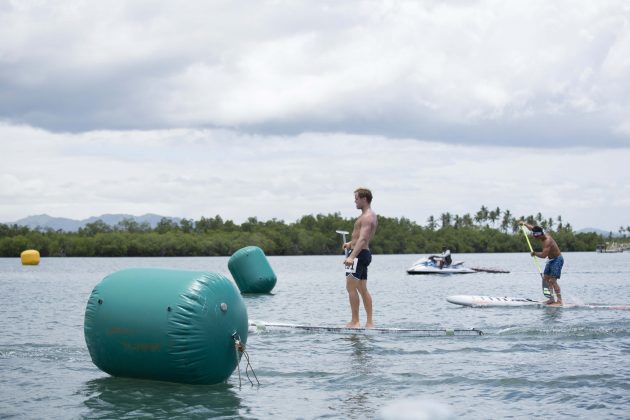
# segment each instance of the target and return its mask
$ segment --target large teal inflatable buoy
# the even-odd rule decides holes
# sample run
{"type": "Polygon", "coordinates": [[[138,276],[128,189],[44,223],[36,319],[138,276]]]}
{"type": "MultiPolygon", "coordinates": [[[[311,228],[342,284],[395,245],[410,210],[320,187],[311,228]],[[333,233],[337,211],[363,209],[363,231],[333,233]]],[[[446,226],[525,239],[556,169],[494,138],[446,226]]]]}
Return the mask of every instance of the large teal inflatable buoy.
{"type": "Polygon", "coordinates": [[[237,366],[240,354],[237,348],[236,339],[244,346],[247,340],[248,320],[245,304],[236,286],[224,276],[217,273],[161,269],[125,269],[105,277],[93,290],[86,307],[84,326],[85,339],[91,357],[95,365],[106,373],[115,376],[150,379],[193,384],[215,384],[227,380],[237,366]]]}
{"type": "Polygon", "coordinates": [[[228,262],[228,267],[238,287],[242,293],[269,293],[274,287],[277,280],[276,276],[271,267],[261,248],[254,246],[248,246],[237,251],[231,256],[228,262]]]}

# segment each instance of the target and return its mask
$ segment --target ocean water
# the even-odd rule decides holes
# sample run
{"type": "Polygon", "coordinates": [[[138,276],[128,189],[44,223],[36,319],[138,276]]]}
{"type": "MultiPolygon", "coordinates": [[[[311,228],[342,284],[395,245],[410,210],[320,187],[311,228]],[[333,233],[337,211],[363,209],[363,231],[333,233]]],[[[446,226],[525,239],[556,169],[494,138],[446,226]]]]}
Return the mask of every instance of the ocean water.
{"type": "MultiPolygon", "coordinates": [[[[445,302],[446,295],[473,294],[542,298],[539,273],[528,254],[455,254],[470,267],[495,267],[510,270],[509,274],[481,273],[446,277],[406,275],[405,269],[420,255],[375,255],[370,269],[368,285],[374,300],[374,320],[377,327],[422,328],[477,328],[485,331],[483,336],[420,337],[416,336],[312,333],[289,330],[270,330],[249,333],[247,352],[260,385],[249,384],[244,364],[224,384],[199,386],[111,377],[93,365],[83,337],[83,313],[92,288],[108,274],[127,267],[157,267],[215,271],[230,277],[226,258],[43,258],[39,266],[21,266],[19,259],[0,259],[0,418],[347,418],[599,418],[630,418],[630,311],[597,309],[519,308],[462,308],[445,302]]],[[[305,257],[268,257],[279,279],[272,295],[244,296],[250,319],[314,325],[343,326],[350,319],[341,256],[309,256],[305,257]]],[[[601,254],[593,253],[565,253],[565,265],[560,283],[566,301],[576,303],[630,304],[630,253],[601,254]]]]}

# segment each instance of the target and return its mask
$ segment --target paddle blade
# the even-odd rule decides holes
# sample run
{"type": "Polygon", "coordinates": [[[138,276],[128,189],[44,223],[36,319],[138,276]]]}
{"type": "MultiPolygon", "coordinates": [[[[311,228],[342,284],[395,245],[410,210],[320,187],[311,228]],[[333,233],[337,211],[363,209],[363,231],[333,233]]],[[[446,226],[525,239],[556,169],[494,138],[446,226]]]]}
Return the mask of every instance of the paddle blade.
{"type": "Polygon", "coordinates": [[[542,277],[542,290],[545,297],[549,299],[550,298],[552,297],[552,293],[551,292],[549,283],[542,277]]]}

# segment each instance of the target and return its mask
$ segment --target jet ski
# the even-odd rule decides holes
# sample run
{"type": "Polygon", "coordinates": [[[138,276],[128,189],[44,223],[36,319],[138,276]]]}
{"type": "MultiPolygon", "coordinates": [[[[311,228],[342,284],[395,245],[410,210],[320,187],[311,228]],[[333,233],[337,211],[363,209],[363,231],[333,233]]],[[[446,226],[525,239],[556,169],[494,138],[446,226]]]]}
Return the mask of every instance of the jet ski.
{"type": "Polygon", "coordinates": [[[415,262],[412,266],[407,269],[407,274],[463,274],[474,273],[478,271],[463,266],[464,261],[453,261],[450,265],[446,265],[440,268],[439,263],[429,258],[421,258],[415,262]]]}

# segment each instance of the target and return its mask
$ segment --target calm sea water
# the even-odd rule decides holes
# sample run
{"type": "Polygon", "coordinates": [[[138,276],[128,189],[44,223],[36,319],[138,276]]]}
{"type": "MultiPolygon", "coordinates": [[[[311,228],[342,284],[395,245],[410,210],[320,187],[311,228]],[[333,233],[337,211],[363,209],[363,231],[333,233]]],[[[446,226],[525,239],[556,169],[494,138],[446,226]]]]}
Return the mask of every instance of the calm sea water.
{"type": "MultiPolygon", "coordinates": [[[[539,276],[529,254],[468,254],[455,256],[473,267],[496,267],[511,270],[509,274],[476,274],[445,277],[407,275],[405,270],[419,255],[374,256],[368,284],[374,299],[375,326],[415,328],[481,328],[486,334],[480,337],[423,337],[384,335],[342,335],[271,330],[248,335],[248,354],[261,385],[251,387],[241,366],[242,386],[236,371],[224,385],[196,386],[109,377],[92,364],[83,336],[83,320],[86,303],[93,287],[111,272],[130,267],[158,267],[216,271],[230,277],[226,258],[45,258],[39,266],[21,266],[19,259],[0,259],[0,418],[391,418],[530,418],[535,417],[630,418],[630,311],[544,308],[461,308],[444,301],[451,294],[477,294],[542,298],[539,276]]],[[[245,296],[249,318],[280,322],[342,326],[350,319],[340,257],[316,256],[268,258],[279,279],[272,295],[245,296]]],[[[630,254],[601,254],[593,253],[565,253],[565,267],[560,284],[567,302],[630,304],[630,254]]]]}

